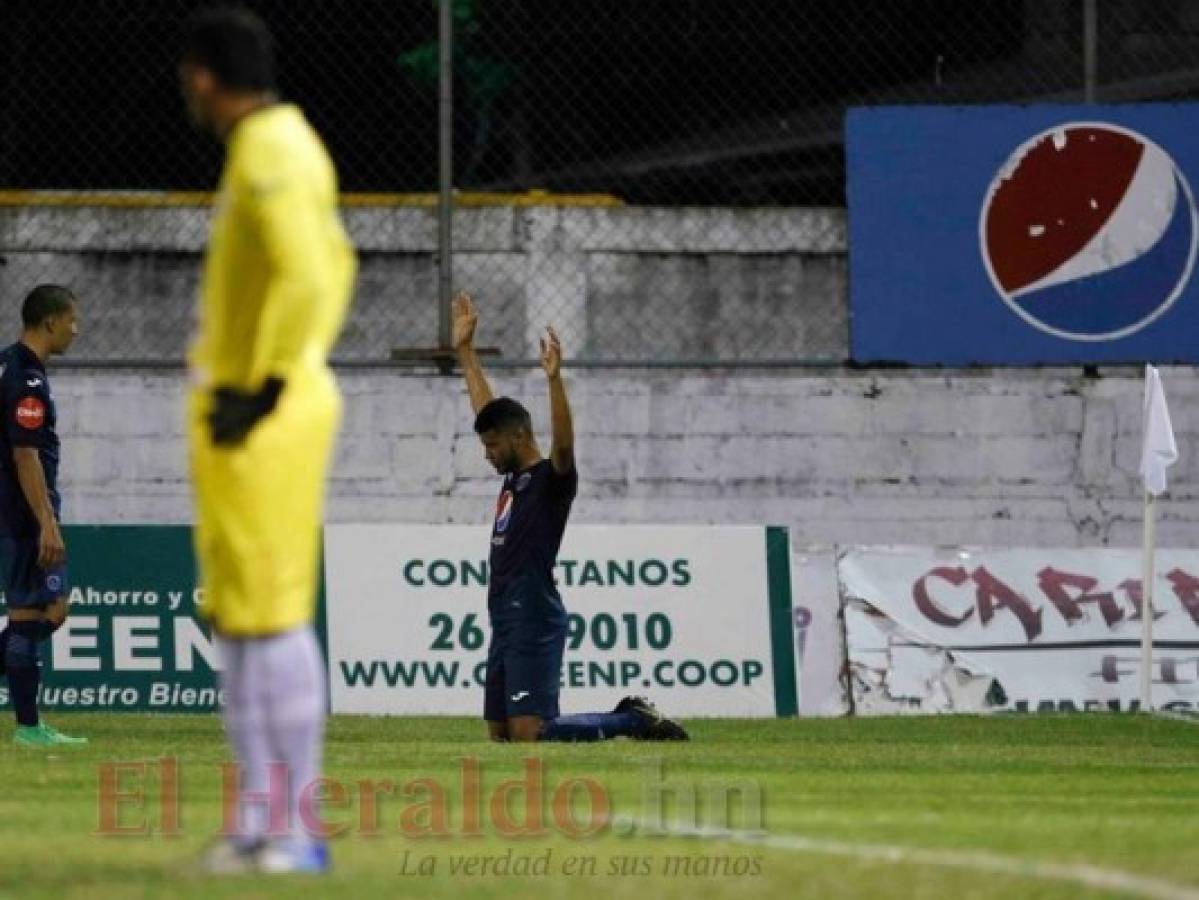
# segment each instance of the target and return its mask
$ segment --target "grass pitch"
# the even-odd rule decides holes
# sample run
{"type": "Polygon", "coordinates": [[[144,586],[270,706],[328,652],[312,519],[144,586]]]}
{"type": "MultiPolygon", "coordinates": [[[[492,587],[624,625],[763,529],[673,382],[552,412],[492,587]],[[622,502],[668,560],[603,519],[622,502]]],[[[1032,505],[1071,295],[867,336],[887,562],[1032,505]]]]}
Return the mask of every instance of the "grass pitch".
{"type": "Polygon", "coordinates": [[[691,744],[496,745],[480,740],[481,722],[458,719],[382,719],[336,716],[329,724],[326,773],[347,789],[346,803],[321,807],[325,820],[349,827],[333,844],[335,873],[328,877],[210,878],[194,873],[190,862],[221,826],[221,763],[229,759],[218,720],[211,716],[80,715],[51,717],[62,730],[92,738],[87,748],[46,753],[8,745],[11,726],[0,731],[0,897],[106,898],[111,897],[594,897],[614,898],[775,897],[965,898],[1199,896],[1199,726],[1143,716],[964,717],[796,721],[693,721],[691,744]],[[161,758],[175,759],[179,772],[178,835],[103,835],[99,797],[103,764],[147,762],[145,778],[129,767],[120,778],[121,801],[109,826],[162,828],[161,758]],[[528,810],[521,790],[497,813],[492,802],[503,782],[524,778],[540,770],[544,835],[505,838],[502,830],[521,825],[528,810]],[[461,759],[478,760],[480,836],[463,835],[468,794],[461,759]],[[683,838],[654,828],[658,820],[733,830],[733,834],[683,838]],[[596,834],[571,835],[601,821],[592,814],[597,792],[618,822],[596,834]],[[375,811],[365,810],[361,781],[383,785],[390,779],[395,791],[375,794],[375,811]],[[443,825],[448,837],[415,836],[443,825]]]}

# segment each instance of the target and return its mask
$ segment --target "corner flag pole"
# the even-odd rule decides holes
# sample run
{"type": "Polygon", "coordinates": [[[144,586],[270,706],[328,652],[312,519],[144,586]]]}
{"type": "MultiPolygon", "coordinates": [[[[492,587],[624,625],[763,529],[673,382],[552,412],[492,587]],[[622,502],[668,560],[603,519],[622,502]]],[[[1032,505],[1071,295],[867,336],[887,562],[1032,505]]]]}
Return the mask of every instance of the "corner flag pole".
{"type": "Polygon", "coordinates": [[[1153,603],[1156,498],[1150,490],[1146,489],[1144,493],[1142,598],[1141,606],[1142,622],[1140,672],[1140,710],[1145,712],[1152,711],[1151,683],[1153,603]]]}
{"type": "Polygon", "coordinates": [[[1140,469],[1144,484],[1144,517],[1142,595],[1142,630],[1140,672],[1140,709],[1147,712],[1152,710],[1151,686],[1153,605],[1156,498],[1167,489],[1166,469],[1178,460],[1178,453],[1164,393],[1159,374],[1152,365],[1146,365],[1143,410],[1143,437],[1140,469]]]}

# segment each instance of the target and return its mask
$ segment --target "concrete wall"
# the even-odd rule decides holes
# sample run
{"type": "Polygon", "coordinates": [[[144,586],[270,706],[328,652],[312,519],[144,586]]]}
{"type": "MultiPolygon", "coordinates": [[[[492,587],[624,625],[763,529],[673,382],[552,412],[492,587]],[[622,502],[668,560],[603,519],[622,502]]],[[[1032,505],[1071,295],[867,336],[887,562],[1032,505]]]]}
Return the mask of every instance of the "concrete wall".
{"type": "MultiPolygon", "coordinates": [[[[575,522],[751,522],[789,525],[796,545],[848,543],[1139,545],[1140,533],[1139,443],[1141,384],[1138,373],[1114,369],[1098,379],[1063,370],[938,373],[574,371],[568,374],[578,428],[581,493],[574,512],[575,522]]],[[[348,408],[331,488],[329,521],[485,522],[490,516],[497,487],[470,427],[466,398],[457,379],[358,369],[339,373],[348,408]]],[[[186,522],[191,517],[181,410],[184,382],[182,374],[99,374],[66,370],[52,375],[61,410],[66,518],[73,522],[186,522]]],[[[1199,373],[1189,367],[1163,370],[1183,458],[1173,471],[1171,495],[1161,504],[1159,532],[1162,545],[1199,545],[1199,455],[1190,451],[1199,435],[1199,373]]],[[[496,389],[526,399],[544,427],[544,384],[538,372],[496,377],[496,389]]]]}
{"type": "MultiPolygon", "coordinates": [[[[848,352],[846,230],[844,209],[692,209],[507,207],[461,209],[455,216],[455,281],[476,292],[486,311],[479,338],[511,359],[535,359],[538,332],[547,322],[556,324],[574,358],[613,360],[843,360],[848,352]]],[[[190,332],[208,219],[207,207],[95,207],[31,206],[0,208],[0,310],[15,310],[30,285],[53,280],[74,286],[84,302],[83,333],[73,353],[76,358],[108,360],[180,360],[190,332]]],[[[436,216],[432,209],[409,207],[352,207],[345,210],[346,223],[360,255],[360,272],[352,314],[334,356],[346,360],[386,361],[394,347],[431,347],[437,343],[436,216]]]]}

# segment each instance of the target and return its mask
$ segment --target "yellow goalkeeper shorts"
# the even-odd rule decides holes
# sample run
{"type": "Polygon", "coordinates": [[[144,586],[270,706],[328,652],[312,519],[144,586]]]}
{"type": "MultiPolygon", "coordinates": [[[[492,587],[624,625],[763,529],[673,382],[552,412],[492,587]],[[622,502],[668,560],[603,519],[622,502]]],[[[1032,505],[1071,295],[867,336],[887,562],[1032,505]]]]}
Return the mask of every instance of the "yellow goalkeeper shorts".
{"type": "Polygon", "coordinates": [[[242,444],[233,448],[213,447],[206,417],[211,407],[211,389],[193,389],[188,404],[190,455],[196,506],[195,546],[203,597],[200,609],[219,634],[236,637],[266,636],[310,623],[314,617],[326,475],[343,405],[331,372],[322,365],[298,368],[289,378],[275,410],[256,425],[242,444]]]}

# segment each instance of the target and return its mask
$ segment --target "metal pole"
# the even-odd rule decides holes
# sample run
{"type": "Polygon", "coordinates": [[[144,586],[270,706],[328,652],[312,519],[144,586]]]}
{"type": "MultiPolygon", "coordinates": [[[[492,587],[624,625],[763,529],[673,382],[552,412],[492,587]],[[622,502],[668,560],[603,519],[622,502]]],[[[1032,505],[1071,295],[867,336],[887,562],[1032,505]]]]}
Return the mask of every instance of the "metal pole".
{"type": "Polygon", "coordinates": [[[1084,101],[1089,104],[1096,102],[1098,38],[1098,25],[1097,0],[1084,0],[1083,7],[1083,46],[1084,68],[1084,101]]]}
{"type": "Polygon", "coordinates": [[[453,249],[452,245],[453,183],[453,0],[440,0],[439,7],[439,215],[438,258],[439,347],[450,348],[452,341],[452,327],[451,308],[453,284],[453,249]]]}
{"type": "Polygon", "coordinates": [[[1152,635],[1154,612],[1153,600],[1154,590],[1155,511],[1155,496],[1146,489],[1144,503],[1142,595],[1141,609],[1142,627],[1139,690],[1140,712],[1152,712],[1152,635]]]}

